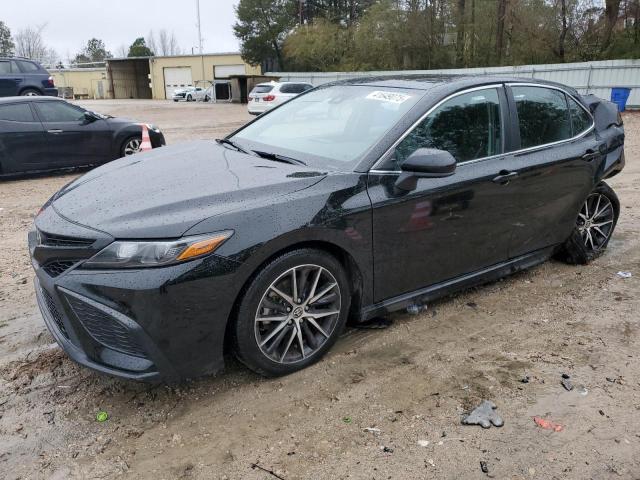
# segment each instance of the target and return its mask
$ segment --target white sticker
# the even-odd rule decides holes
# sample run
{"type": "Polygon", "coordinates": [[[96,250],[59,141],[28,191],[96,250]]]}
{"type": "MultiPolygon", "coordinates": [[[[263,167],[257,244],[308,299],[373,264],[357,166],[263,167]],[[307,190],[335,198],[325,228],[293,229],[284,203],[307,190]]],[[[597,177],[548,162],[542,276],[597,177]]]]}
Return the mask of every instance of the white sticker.
{"type": "Polygon", "coordinates": [[[404,102],[412,96],[406,94],[397,92],[381,91],[373,91],[365,97],[369,99],[400,104],[404,102]]]}

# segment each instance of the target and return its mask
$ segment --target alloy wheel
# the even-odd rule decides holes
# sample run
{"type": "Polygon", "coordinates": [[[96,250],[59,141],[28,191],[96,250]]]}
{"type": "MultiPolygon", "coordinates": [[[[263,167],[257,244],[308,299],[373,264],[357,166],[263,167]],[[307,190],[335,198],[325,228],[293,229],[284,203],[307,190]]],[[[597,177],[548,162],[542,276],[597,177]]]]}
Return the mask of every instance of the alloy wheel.
{"type": "Polygon", "coordinates": [[[261,352],[271,360],[278,363],[289,364],[305,360],[317,352],[332,334],[339,320],[341,307],[341,295],[340,288],[333,274],[325,268],[317,265],[299,265],[288,270],[281,275],[271,284],[263,295],[255,316],[255,337],[261,352]]]}
{"type": "Polygon", "coordinates": [[[140,152],[141,140],[136,138],[133,138],[128,141],[125,146],[124,151],[125,156],[127,156],[135,154],[140,152]]]}
{"type": "Polygon", "coordinates": [[[590,250],[597,251],[604,247],[612,233],[615,216],[613,205],[608,197],[599,193],[592,193],[585,201],[578,216],[577,224],[578,230],[585,245],[590,250]]]}

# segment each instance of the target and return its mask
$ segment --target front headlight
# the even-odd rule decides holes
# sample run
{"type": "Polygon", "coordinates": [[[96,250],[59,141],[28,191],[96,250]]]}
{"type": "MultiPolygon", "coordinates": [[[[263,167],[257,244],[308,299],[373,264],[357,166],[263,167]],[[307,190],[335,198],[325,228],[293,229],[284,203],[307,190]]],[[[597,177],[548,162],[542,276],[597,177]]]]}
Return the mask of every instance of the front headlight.
{"type": "Polygon", "coordinates": [[[161,241],[116,241],[106,247],[84,263],[81,267],[96,269],[156,267],[187,261],[212,253],[225,241],[232,236],[233,231],[224,231],[213,234],[185,237],[177,240],[161,241]]]}

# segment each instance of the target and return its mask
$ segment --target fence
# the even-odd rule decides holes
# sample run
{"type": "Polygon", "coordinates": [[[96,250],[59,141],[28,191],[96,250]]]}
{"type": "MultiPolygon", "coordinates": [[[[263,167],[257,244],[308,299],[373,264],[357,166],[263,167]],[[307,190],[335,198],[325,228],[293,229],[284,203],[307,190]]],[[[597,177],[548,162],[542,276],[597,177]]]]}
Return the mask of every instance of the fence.
{"type": "Polygon", "coordinates": [[[605,61],[573,63],[478,68],[405,71],[332,72],[281,72],[267,73],[267,75],[280,77],[280,81],[303,81],[317,85],[338,80],[367,76],[389,76],[401,74],[455,74],[478,75],[502,75],[547,80],[557,82],[574,87],[581,93],[590,93],[609,100],[611,96],[611,88],[620,87],[631,88],[631,93],[627,103],[627,108],[640,108],[640,60],[609,60],[605,61]]]}

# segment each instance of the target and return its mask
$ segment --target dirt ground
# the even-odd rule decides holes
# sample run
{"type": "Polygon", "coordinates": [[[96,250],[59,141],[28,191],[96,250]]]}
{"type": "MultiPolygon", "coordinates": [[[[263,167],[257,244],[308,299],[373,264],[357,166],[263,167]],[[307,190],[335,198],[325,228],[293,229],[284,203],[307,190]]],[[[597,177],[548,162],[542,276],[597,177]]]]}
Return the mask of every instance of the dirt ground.
{"type": "MultiPolygon", "coordinates": [[[[552,261],[513,277],[436,302],[420,315],[394,314],[394,324],[386,330],[348,330],[326,358],[304,371],[279,379],[262,379],[230,359],[225,373],[180,386],[146,385],[109,378],[77,366],[66,357],[46,331],[36,307],[25,235],[38,208],[75,174],[0,182],[0,479],[126,478],[173,479],[473,479],[640,479],[640,114],[626,114],[627,168],[610,182],[622,201],[621,218],[607,253],[589,266],[574,267],[552,261]],[[483,399],[493,400],[505,422],[502,429],[461,425],[461,417],[483,399]],[[558,433],[536,426],[532,416],[546,417],[564,426],[558,433]],[[560,384],[562,372],[570,375],[576,388],[566,392],[560,384]],[[96,413],[103,410],[110,415],[105,423],[96,422],[96,413]],[[629,270],[633,276],[624,280],[615,273],[629,270]],[[482,473],[480,462],[486,462],[488,473],[482,473]]],[[[169,143],[221,135],[250,119],[242,106],[178,104],[153,101],[99,101],[82,103],[98,111],[154,122],[164,129],[169,143]]]]}

